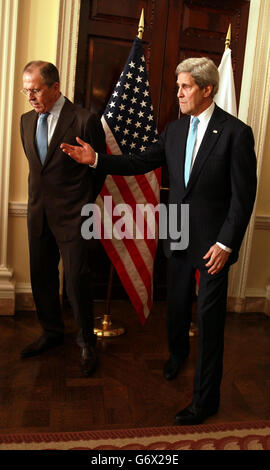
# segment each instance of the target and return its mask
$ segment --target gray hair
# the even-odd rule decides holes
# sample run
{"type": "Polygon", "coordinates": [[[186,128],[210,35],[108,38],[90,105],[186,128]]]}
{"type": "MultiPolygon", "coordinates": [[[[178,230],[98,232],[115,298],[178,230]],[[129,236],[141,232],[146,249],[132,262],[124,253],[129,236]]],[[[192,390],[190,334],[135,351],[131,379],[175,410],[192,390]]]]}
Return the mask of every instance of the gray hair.
{"type": "Polygon", "coordinates": [[[60,79],[58,70],[55,65],[49,62],[38,60],[36,61],[32,61],[27,64],[24,68],[23,70],[23,74],[26,72],[33,73],[35,69],[39,69],[42,79],[43,83],[49,87],[50,87],[56,82],[60,83],[60,79]]]}
{"type": "Polygon", "coordinates": [[[219,73],[217,67],[211,59],[204,57],[200,58],[192,58],[186,59],[179,64],[176,69],[176,76],[180,73],[190,73],[192,76],[195,82],[199,87],[201,89],[206,86],[210,84],[213,86],[211,97],[213,98],[217,92],[219,87],[219,73]]]}

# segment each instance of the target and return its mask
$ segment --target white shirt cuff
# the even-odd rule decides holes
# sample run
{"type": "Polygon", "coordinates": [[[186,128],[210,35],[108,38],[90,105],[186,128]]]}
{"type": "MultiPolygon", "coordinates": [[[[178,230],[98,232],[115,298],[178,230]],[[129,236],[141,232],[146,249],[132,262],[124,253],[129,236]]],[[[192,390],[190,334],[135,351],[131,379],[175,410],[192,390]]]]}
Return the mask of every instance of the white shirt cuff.
{"type": "Polygon", "coordinates": [[[98,153],[96,153],[96,158],[94,164],[92,165],[89,164],[89,168],[90,167],[95,169],[97,167],[98,161],[98,153]]]}
{"type": "Polygon", "coordinates": [[[220,242],[216,242],[216,244],[224,250],[230,253],[232,252],[232,249],[228,247],[227,247],[221,243],[220,242]]]}

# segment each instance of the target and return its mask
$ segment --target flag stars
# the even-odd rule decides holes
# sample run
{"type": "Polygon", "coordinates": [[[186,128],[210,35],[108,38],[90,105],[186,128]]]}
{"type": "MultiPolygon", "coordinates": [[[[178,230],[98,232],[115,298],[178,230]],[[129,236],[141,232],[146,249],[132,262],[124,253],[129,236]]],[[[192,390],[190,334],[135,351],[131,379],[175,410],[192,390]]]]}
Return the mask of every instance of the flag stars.
{"type": "Polygon", "coordinates": [[[139,76],[137,78],[136,76],[136,80],[138,83],[142,82],[142,78],[143,77],[139,76]]]}
{"type": "Polygon", "coordinates": [[[147,141],[149,137],[145,135],[144,135],[142,139],[143,139],[144,143],[145,142],[147,141]]]}
{"type": "Polygon", "coordinates": [[[138,117],[142,117],[141,118],[144,116],[144,112],[140,111],[138,114],[138,117]]]}
{"type": "Polygon", "coordinates": [[[135,68],[135,64],[132,60],[129,65],[130,68],[135,68]]]}
{"type": "Polygon", "coordinates": [[[133,141],[130,145],[130,149],[132,149],[136,148],[136,145],[133,141]]]}
{"type": "Polygon", "coordinates": [[[132,104],[135,104],[137,102],[137,98],[133,97],[131,100],[132,104]]]}
{"type": "Polygon", "coordinates": [[[146,107],[147,103],[144,101],[142,101],[141,104],[142,107],[146,107]]]}
{"type": "Polygon", "coordinates": [[[130,125],[132,122],[133,121],[129,118],[128,117],[126,121],[127,125],[130,125]]]}
{"type": "Polygon", "coordinates": [[[138,132],[134,132],[133,136],[134,140],[136,137],[137,139],[139,135],[138,132]]]}
{"type": "Polygon", "coordinates": [[[120,128],[117,124],[114,128],[115,132],[119,132],[120,130],[120,128]]]}
{"type": "Polygon", "coordinates": [[[153,121],[153,116],[151,115],[149,115],[148,118],[149,121],[153,121]]]}
{"type": "Polygon", "coordinates": [[[123,116],[119,114],[117,116],[117,120],[120,121],[122,120],[123,116]]]}
{"type": "Polygon", "coordinates": [[[113,101],[108,105],[112,108],[115,107],[115,102],[113,101]]]}
{"type": "Polygon", "coordinates": [[[139,89],[136,85],[134,88],[134,93],[139,93],[139,89]]]}
{"type": "Polygon", "coordinates": [[[134,114],[134,108],[129,108],[128,112],[131,114],[134,114]]]}
{"type": "Polygon", "coordinates": [[[130,84],[126,83],[125,82],[124,87],[126,90],[130,88],[130,84]]]}
{"type": "Polygon", "coordinates": [[[123,135],[128,135],[129,134],[129,130],[128,129],[124,129],[123,133],[125,134],[123,135]]]}
{"type": "Polygon", "coordinates": [[[144,67],[142,66],[140,66],[139,69],[140,72],[143,72],[144,71],[144,67]]]}
{"type": "Polygon", "coordinates": [[[112,118],[113,117],[113,113],[112,112],[109,112],[105,115],[109,118],[112,118]]]}
{"type": "Polygon", "coordinates": [[[125,100],[126,100],[128,96],[125,92],[122,96],[122,99],[125,100]]]}
{"type": "Polygon", "coordinates": [[[119,108],[122,112],[125,108],[125,105],[123,104],[122,103],[119,107],[119,108]]]}
{"type": "Polygon", "coordinates": [[[129,71],[126,75],[127,78],[130,79],[132,78],[133,74],[130,72],[129,71]]]}
{"type": "Polygon", "coordinates": [[[126,144],[126,139],[122,139],[121,144],[121,145],[125,146],[126,144]]]}
{"type": "Polygon", "coordinates": [[[142,127],[141,126],[141,124],[138,120],[135,124],[136,128],[142,127]]]}
{"type": "Polygon", "coordinates": [[[146,150],[146,147],[142,145],[140,148],[141,153],[142,152],[146,150]]]}
{"type": "Polygon", "coordinates": [[[118,96],[118,92],[116,91],[114,91],[113,96],[113,97],[117,97],[118,96]]]}
{"type": "Polygon", "coordinates": [[[148,124],[147,126],[146,124],[145,130],[148,132],[152,131],[151,130],[151,126],[148,124]]]}

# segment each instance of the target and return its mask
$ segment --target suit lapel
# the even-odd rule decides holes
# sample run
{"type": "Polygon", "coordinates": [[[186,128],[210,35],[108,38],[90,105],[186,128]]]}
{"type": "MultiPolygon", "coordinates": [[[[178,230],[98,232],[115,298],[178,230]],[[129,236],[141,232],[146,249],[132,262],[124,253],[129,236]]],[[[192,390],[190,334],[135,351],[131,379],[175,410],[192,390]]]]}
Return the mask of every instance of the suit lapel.
{"type": "Polygon", "coordinates": [[[52,157],[57,147],[62,141],[64,135],[66,131],[72,124],[75,118],[74,105],[66,98],[65,103],[60,113],[60,115],[48,149],[47,155],[43,167],[46,166],[52,157]]]}
{"type": "Polygon", "coordinates": [[[174,165],[177,164],[177,171],[179,172],[179,176],[183,185],[184,185],[184,173],[185,157],[186,145],[182,145],[184,141],[186,144],[189,129],[190,121],[190,116],[184,116],[178,120],[178,126],[177,135],[175,138],[175,147],[172,152],[172,155],[178,155],[177,159],[173,159],[174,165]]]}
{"type": "Polygon", "coordinates": [[[32,111],[29,115],[29,124],[28,122],[27,127],[30,131],[26,133],[24,137],[26,139],[27,143],[30,148],[30,152],[29,155],[33,155],[34,160],[38,163],[41,168],[42,166],[39,155],[36,145],[36,131],[38,118],[38,114],[34,111],[32,111]]]}
{"type": "Polygon", "coordinates": [[[210,120],[204,136],[197,154],[192,171],[190,177],[186,190],[185,195],[191,190],[197,179],[205,163],[208,159],[218,141],[222,131],[226,117],[225,113],[216,105],[213,114],[210,120]]]}

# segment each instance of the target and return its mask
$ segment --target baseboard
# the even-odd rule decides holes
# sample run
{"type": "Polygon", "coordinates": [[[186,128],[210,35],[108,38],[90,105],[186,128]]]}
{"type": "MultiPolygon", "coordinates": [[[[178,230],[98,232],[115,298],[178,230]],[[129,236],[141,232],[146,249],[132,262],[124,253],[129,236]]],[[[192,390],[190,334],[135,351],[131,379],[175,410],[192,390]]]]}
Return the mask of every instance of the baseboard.
{"type": "Polygon", "coordinates": [[[227,306],[227,310],[231,312],[242,313],[247,313],[258,312],[263,313],[270,316],[270,300],[265,296],[247,296],[244,298],[228,297],[227,306]]]}

